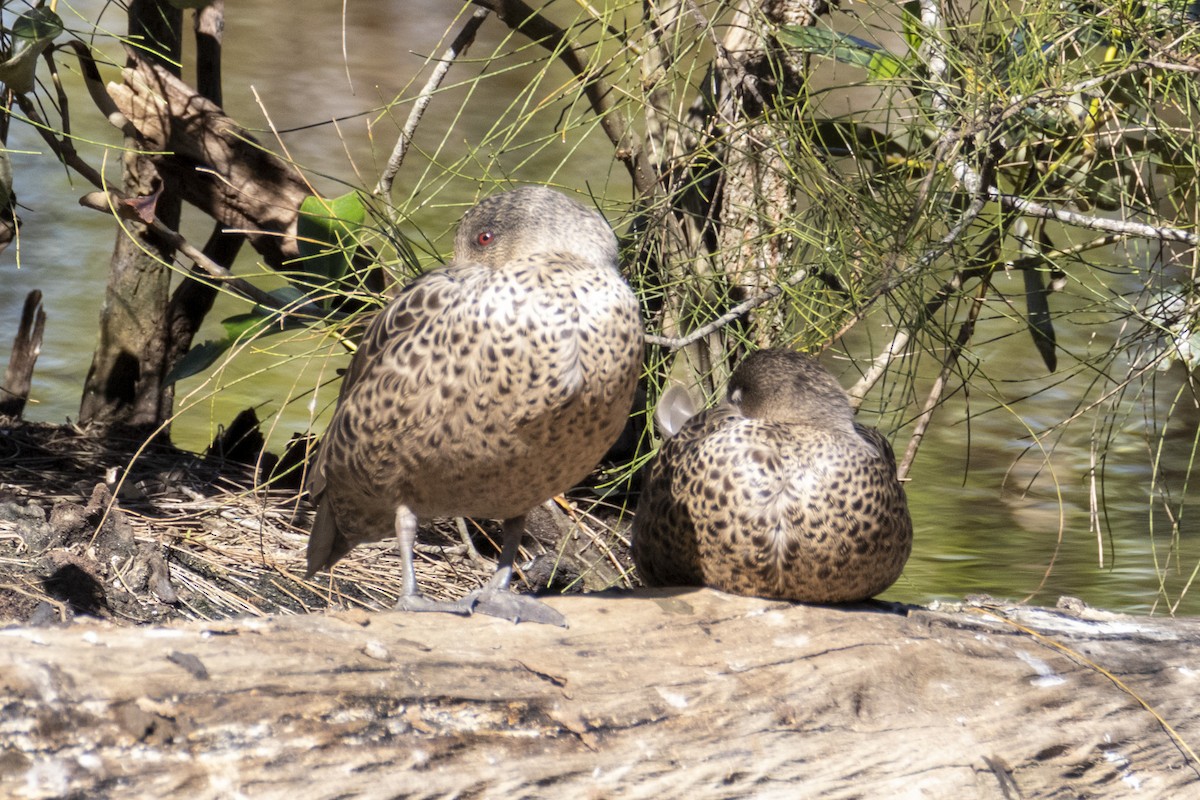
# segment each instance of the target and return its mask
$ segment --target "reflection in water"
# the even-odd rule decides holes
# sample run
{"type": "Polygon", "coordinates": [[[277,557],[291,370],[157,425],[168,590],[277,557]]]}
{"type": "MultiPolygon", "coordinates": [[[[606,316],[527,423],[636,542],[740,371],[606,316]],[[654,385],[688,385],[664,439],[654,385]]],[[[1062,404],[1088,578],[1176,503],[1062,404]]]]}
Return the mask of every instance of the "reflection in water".
{"type": "MultiPolygon", "coordinates": [[[[1106,435],[1099,540],[1090,519],[1090,422],[1085,420],[1060,441],[1049,439],[1047,459],[1029,447],[1028,430],[1044,431],[1078,403],[1092,379],[1083,371],[1063,384],[1059,376],[992,387],[973,386],[969,404],[961,392],[941,408],[914,465],[908,489],[916,530],[915,552],[903,578],[886,597],[918,601],[982,591],[1016,599],[1036,590],[1054,564],[1035,600],[1052,603],[1060,594],[1075,594],[1098,606],[1146,611],[1155,603],[1160,565],[1174,599],[1200,559],[1200,531],[1191,515],[1180,517],[1177,540],[1161,507],[1151,515],[1151,456],[1158,442],[1136,412],[1106,435]],[[1037,391],[1037,395],[1011,409],[980,411],[1037,391]]],[[[445,2],[361,3],[342,4],[302,0],[283,11],[269,3],[231,7],[226,30],[226,109],[277,150],[267,119],[320,191],[337,195],[348,185],[374,185],[409,109],[408,103],[380,112],[398,94],[411,98],[424,81],[424,54],[442,51],[441,36],[460,9],[445,2]]],[[[612,164],[611,149],[586,113],[552,104],[510,143],[493,126],[501,113],[509,123],[554,94],[558,87],[529,85],[537,69],[507,68],[544,55],[533,47],[509,57],[474,94],[464,85],[450,86],[433,101],[397,183],[396,200],[413,210],[403,229],[434,237],[421,254],[426,265],[450,247],[446,235],[464,206],[493,181],[545,178],[619,203],[628,196],[627,176],[612,164]],[[480,145],[480,161],[459,163],[480,145]]],[[[28,417],[56,422],[75,416],[92,349],[114,230],[106,216],[81,209],[75,200],[90,188],[52,163],[28,126],[15,124],[10,142],[23,220],[18,270],[15,247],[0,255],[0,339],[10,337],[27,290],[43,289],[49,318],[28,417]]],[[[309,387],[345,363],[345,357],[312,358],[313,341],[286,344],[265,339],[215,376],[182,383],[175,439],[188,446],[204,447],[219,425],[247,406],[260,406],[261,418],[280,411],[279,397],[296,398],[273,422],[275,444],[313,424],[333,400],[334,384],[312,396],[309,387]]],[[[986,320],[972,355],[987,362],[989,374],[1016,379],[1044,371],[1027,337],[1014,322],[986,320]],[[1003,325],[1015,336],[995,341],[1003,325]]],[[[1185,403],[1172,419],[1161,460],[1179,510],[1198,422],[1194,405],[1185,403]]],[[[1060,326],[1061,345],[1070,352],[1093,353],[1110,345],[1115,329],[1108,327],[1060,326]]],[[[118,144],[115,134],[92,115],[76,80],[67,79],[74,92],[75,130],[86,139],[118,144]]],[[[491,19],[470,54],[478,59],[500,45],[512,52],[527,45],[491,19]]],[[[886,333],[858,331],[843,346],[860,366],[880,351],[886,333]]],[[[1163,416],[1183,375],[1174,371],[1160,378],[1160,395],[1149,400],[1163,416]]],[[[245,310],[239,300],[223,299],[200,338],[218,336],[220,317],[245,310]]],[[[479,60],[454,67],[450,82],[461,82],[485,69],[479,60]]],[[[192,218],[183,233],[198,242],[207,236],[209,222],[192,218]]],[[[890,421],[898,449],[903,450],[912,419],[890,421]]],[[[847,386],[858,376],[853,366],[827,357],[847,386]]],[[[85,18],[94,18],[101,1],[73,3],[85,18]]],[[[100,165],[104,148],[81,144],[85,158],[100,165]]],[[[252,253],[245,254],[237,269],[245,275],[258,272],[252,253]]],[[[1200,612],[1199,592],[1188,595],[1180,611],[1200,612]]],[[[104,21],[113,29],[124,28],[118,11],[108,10],[104,21]]],[[[550,77],[565,82],[566,70],[555,68],[550,77]]],[[[102,43],[115,58],[120,51],[111,40],[102,43]]],[[[107,152],[110,178],[118,154],[107,152]]],[[[609,216],[621,228],[619,204],[609,216]]]]}
{"type": "MultiPolygon", "coordinates": [[[[1054,425],[1113,387],[1109,382],[1097,382],[1086,361],[1108,356],[1119,330],[1119,321],[1104,325],[1060,319],[1056,326],[1061,353],[1058,372],[1048,376],[1021,322],[996,317],[980,324],[978,342],[968,356],[986,365],[991,384],[973,379],[969,399],[961,391],[939,409],[914,464],[907,487],[915,525],[914,554],[901,581],[888,593],[888,598],[917,601],[935,594],[953,598],[975,592],[1052,604],[1063,594],[1076,595],[1096,605],[1138,611],[1164,611],[1179,600],[1200,558],[1200,521],[1185,511],[1186,478],[1196,442],[1197,424],[1194,402],[1172,412],[1172,401],[1182,387],[1191,398],[1182,366],[1154,375],[1156,394],[1125,397],[1116,415],[1107,407],[1085,413],[1071,426],[1059,432],[1054,425]],[[1162,487],[1152,495],[1152,458],[1161,436],[1145,424],[1152,415],[1170,422],[1161,442],[1162,487]],[[1165,595],[1159,595],[1159,574],[1163,575],[1165,595]],[[1041,433],[1037,447],[1030,432],[1041,433]]],[[[861,330],[842,344],[860,365],[883,346],[861,330]]],[[[1051,300],[1058,312],[1079,304],[1089,289],[1077,286],[1051,300]]],[[[1200,592],[1186,592],[1177,613],[1200,612],[1200,592]]],[[[904,449],[911,423],[892,436],[898,449],[904,449]]],[[[926,376],[913,391],[918,399],[929,389],[932,376],[926,376]]],[[[844,368],[842,379],[848,386],[858,376],[854,368],[844,368]]],[[[1123,365],[1118,361],[1111,374],[1120,374],[1123,365]]],[[[1091,280],[1083,271],[1075,280],[1091,280]]]]}

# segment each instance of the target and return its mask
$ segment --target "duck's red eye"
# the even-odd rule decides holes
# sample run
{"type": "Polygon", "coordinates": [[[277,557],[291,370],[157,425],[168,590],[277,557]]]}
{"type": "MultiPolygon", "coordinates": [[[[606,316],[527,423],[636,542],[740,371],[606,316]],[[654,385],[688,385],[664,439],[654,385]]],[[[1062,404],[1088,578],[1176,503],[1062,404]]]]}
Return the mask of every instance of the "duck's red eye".
{"type": "Polygon", "coordinates": [[[491,231],[486,230],[479,233],[477,237],[477,241],[478,245],[485,247],[491,244],[495,237],[491,231]]]}

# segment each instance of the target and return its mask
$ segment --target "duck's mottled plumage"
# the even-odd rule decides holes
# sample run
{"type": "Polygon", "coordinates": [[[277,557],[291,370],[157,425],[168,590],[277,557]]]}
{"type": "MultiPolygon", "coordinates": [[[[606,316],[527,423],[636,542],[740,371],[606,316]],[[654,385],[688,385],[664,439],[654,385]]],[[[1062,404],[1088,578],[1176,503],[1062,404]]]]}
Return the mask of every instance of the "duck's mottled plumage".
{"type": "Polygon", "coordinates": [[[309,489],[318,509],[308,550],[309,575],[332,565],[357,544],[383,539],[396,529],[406,559],[404,535],[415,535],[416,518],[459,516],[505,519],[518,540],[525,512],[577,483],[593,469],[626,423],[642,359],[642,334],[637,300],[618,272],[616,237],[601,215],[550,189],[526,187],[485,198],[465,215],[456,234],[454,261],[413,281],[373,320],[345,374],[338,404],[312,468],[309,489]]]}
{"type": "Polygon", "coordinates": [[[912,525],[890,445],[876,430],[856,424],[848,398],[836,380],[810,356],[774,348],[750,354],[732,376],[726,402],[694,416],[664,443],[649,469],[633,528],[633,556],[642,579],[650,585],[707,585],[732,593],[811,602],[850,602],[866,599],[888,588],[900,574],[911,551],[912,525]]]}

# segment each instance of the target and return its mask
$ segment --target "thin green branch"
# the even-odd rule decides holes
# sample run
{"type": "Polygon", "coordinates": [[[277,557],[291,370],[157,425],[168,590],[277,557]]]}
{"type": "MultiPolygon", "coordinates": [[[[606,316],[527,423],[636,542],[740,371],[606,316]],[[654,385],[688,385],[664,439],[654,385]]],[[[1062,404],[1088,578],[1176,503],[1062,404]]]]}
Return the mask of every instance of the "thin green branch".
{"type": "Polygon", "coordinates": [[[588,61],[583,50],[570,41],[565,30],[548,20],[522,0],[472,0],[475,4],[491,10],[514,31],[519,31],[559,58],[580,81],[582,89],[615,150],[616,157],[626,166],[638,195],[643,198],[651,197],[655,192],[657,184],[657,172],[643,147],[638,143],[626,118],[614,103],[615,91],[600,74],[588,68],[588,61]]]}
{"type": "Polygon", "coordinates": [[[419,94],[373,193],[389,204],[394,179],[402,165],[416,130],[436,91],[440,86],[455,60],[466,52],[475,39],[477,32],[490,13],[485,7],[475,10],[452,42],[443,53],[432,73],[419,94]]]}

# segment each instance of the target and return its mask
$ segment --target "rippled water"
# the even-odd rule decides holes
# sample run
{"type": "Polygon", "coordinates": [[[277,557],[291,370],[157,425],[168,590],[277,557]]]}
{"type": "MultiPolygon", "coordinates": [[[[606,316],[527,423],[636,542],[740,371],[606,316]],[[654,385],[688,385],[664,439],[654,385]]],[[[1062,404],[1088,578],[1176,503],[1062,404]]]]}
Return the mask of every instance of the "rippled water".
{"type": "MultiPolygon", "coordinates": [[[[1066,592],[1105,607],[1145,611],[1153,607],[1162,573],[1174,600],[1200,558],[1200,531],[1194,517],[1184,514],[1175,539],[1161,511],[1150,514],[1150,449],[1156,443],[1136,414],[1117,429],[1106,446],[1103,518],[1099,538],[1089,525],[1089,423],[1073,429],[1044,464],[1037,452],[1027,453],[1027,429],[1042,430],[1086,393],[1089,378],[1083,373],[1062,385],[1049,378],[994,387],[993,399],[977,385],[968,403],[961,391],[940,409],[913,469],[908,489],[916,530],[915,550],[904,577],[886,596],[916,602],[980,592],[1050,602],[1066,592]],[[1036,390],[1042,393],[1010,410],[983,411],[1036,390]]],[[[270,143],[265,114],[280,131],[317,125],[282,136],[289,151],[323,193],[340,193],[339,183],[373,184],[408,108],[397,109],[395,123],[374,111],[404,89],[423,64],[422,53],[440,50],[437,42],[456,11],[450,2],[350,4],[343,19],[341,5],[305,0],[282,12],[273,3],[231,8],[226,33],[226,109],[270,143]]],[[[53,164],[28,126],[15,124],[10,142],[13,158],[23,226],[20,245],[0,257],[0,337],[12,335],[26,291],[39,287],[45,294],[49,324],[27,417],[59,422],[77,413],[81,384],[91,358],[109,254],[115,234],[107,217],[78,207],[76,199],[91,188],[53,164]]],[[[223,375],[220,392],[196,378],[180,386],[181,397],[205,397],[174,426],[176,441],[199,448],[206,444],[217,426],[248,405],[260,405],[263,418],[277,410],[279,399],[332,362],[293,362],[266,375],[253,375],[288,354],[312,349],[300,345],[238,359],[223,375]]],[[[421,188],[431,175],[429,153],[452,131],[437,163],[448,162],[486,134],[494,118],[524,88],[528,75],[518,70],[488,84],[488,94],[472,101],[478,113],[457,121],[459,90],[434,101],[421,129],[416,147],[397,183],[400,195],[421,188]]],[[[555,181],[618,199],[628,193],[621,170],[610,172],[611,152],[602,136],[572,131],[558,142],[518,150],[474,172],[534,179],[567,158],[555,181]]],[[[1026,335],[991,341],[1015,323],[995,320],[981,326],[973,352],[997,375],[1025,378],[1045,372],[1026,335]]],[[[1196,427],[1195,410],[1177,413],[1168,436],[1167,461],[1178,479],[1185,474],[1196,427]]],[[[856,334],[845,345],[858,367],[834,352],[826,360],[849,386],[863,362],[879,352],[886,330],[869,336],[856,334]]],[[[1060,327],[1063,347],[1079,354],[1111,346],[1115,325],[1060,327]]],[[[86,100],[75,92],[75,129],[82,137],[117,144],[114,134],[87,112],[86,100]]],[[[441,205],[420,208],[411,226],[444,235],[460,210],[441,205]]],[[[273,439],[281,442],[308,422],[307,400],[303,397],[285,416],[273,439]]],[[[1176,371],[1163,376],[1156,408],[1161,415],[1184,376],[1176,371]]],[[[501,25],[491,19],[473,53],[485,54],[506,35],[501,25]]],[[[216,335],[218,317],[242,309],[225,299],[200,338],[216,335]]],[[[478,187],[471,179],[438,198],[465,201],[478,187]]],[[[204,240],[209,224],[194,218],[183,230],[190,238],[204,240]]],[[[1180,611],[1200,612],[1200,592],[1186,596],[1180,611]]],[[[80,146],[97,165],[105,153],[99,146],[80,146]]],[[[898,449],[905,447],[910,424],[893,432],[898,449]]],[[[918,409],[929,380],[916,390],[910,407],[918,409]]],[[[100,2],[75,3],[84,15],[93,14],[100,2]]],[[[255,270],[252,253],[238,264],[243,273],[255,270]]],[[[104,18],[116,30],[124,25],[114,10],[104,18]]],[[[108,150],[109,176],[119,155],[108,150]]],[[[331,400],[331,387],[315,406],[331,400]]]]}

